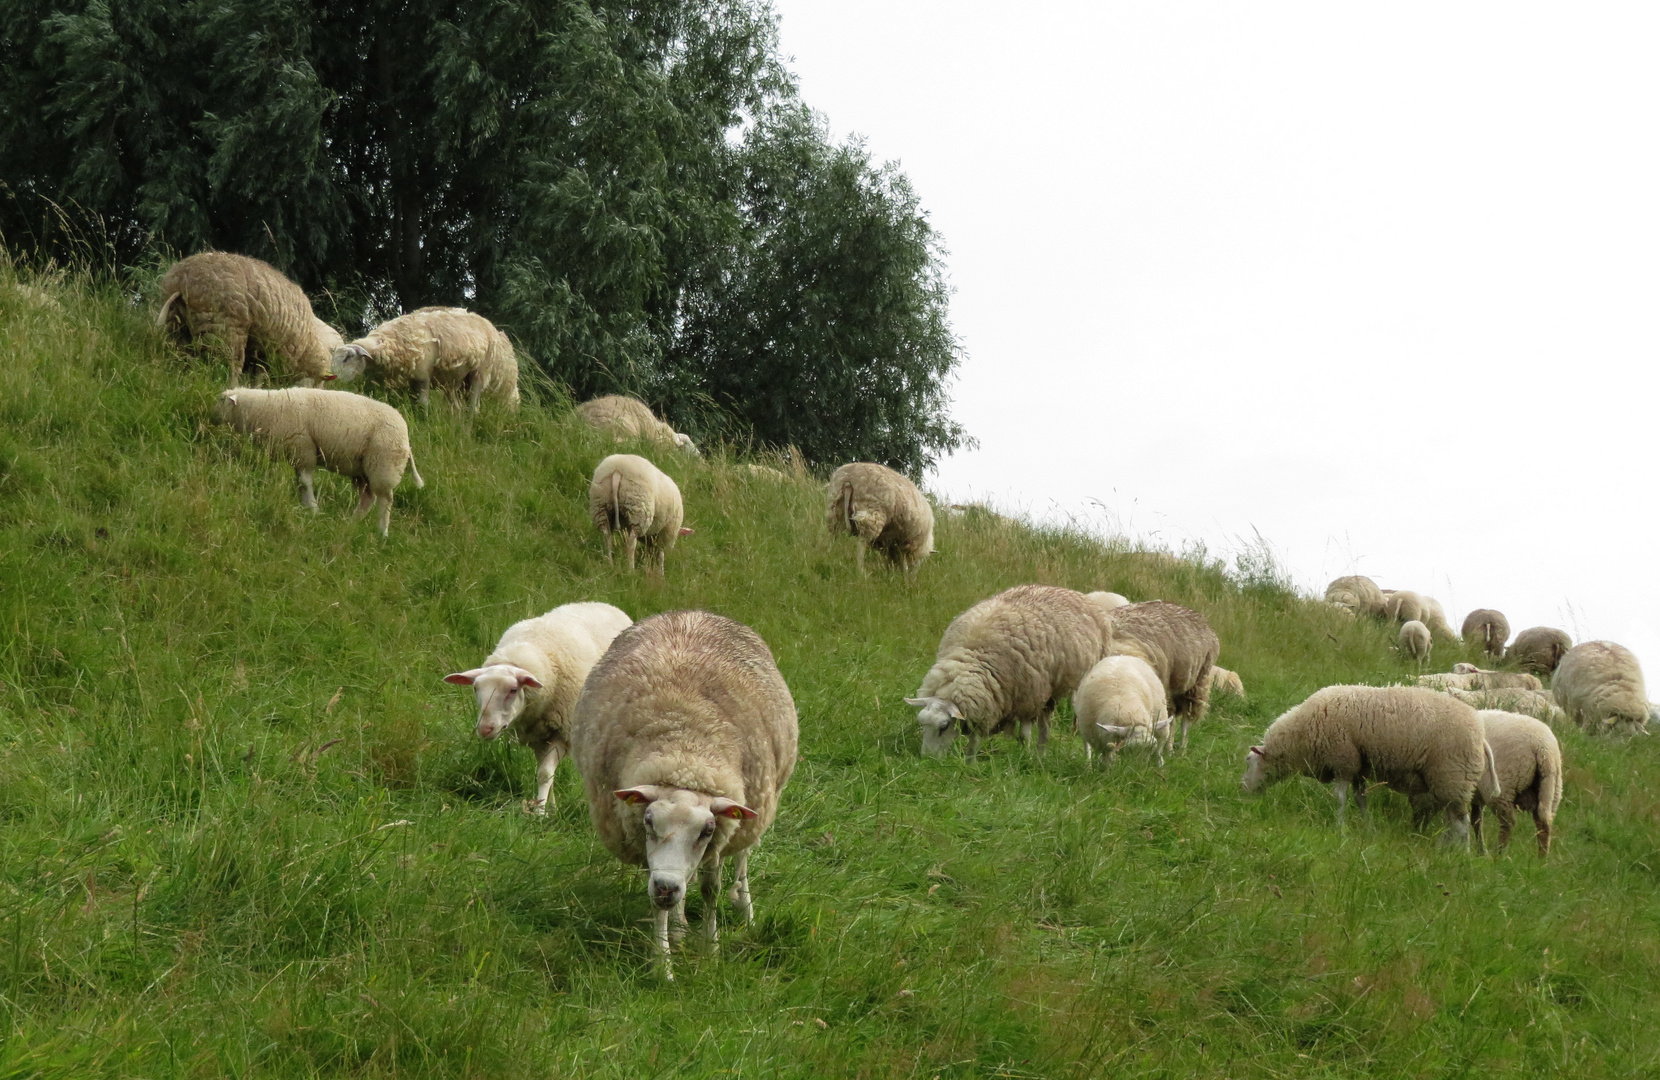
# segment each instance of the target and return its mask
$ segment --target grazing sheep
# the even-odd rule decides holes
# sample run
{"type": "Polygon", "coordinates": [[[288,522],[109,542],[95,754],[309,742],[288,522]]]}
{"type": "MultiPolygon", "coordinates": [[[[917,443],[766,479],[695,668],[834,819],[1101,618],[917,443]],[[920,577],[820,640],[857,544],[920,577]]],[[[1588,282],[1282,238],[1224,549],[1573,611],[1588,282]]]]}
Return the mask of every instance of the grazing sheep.
{"type": "Polygon", "coordinates": [[[594,602],[564,604],[536,618],[523,620],[510,626],[479,668],[447,675],[444,682],[473,687],[478,708],[477,733],[481,739],[492,740],[511,724],[520,742],[534,751],[538,762],[538,789],[529,809],[545,815],[556,770],[561,757],[571,752],[568,731],[585,678],[618,634],[633,623],[627,614],[612,605],[594,602]]]}
{"type": "Polygon", "coordinates": [[[1386,618],[1397,623],[1404,623],[1410,621],[1423,621],[1424,613],[1423,598],[1416,592],[1409,590],[1384,590],[1384,613],[1386,618]]]}
{"type": "Polygon", "coordinates": [[[1452,696],[1479,710],[1499,710],[1526,715],[1550,724],[1567,723],[1566,715],[1549,692],[1515,687],[1483,690],[1469,690],[1451,689],[1447,691],[1452,696]]]}
{"type": "Polygon", "coordinates": [[[1505,644],[1509,636],[1510,630],[1508,621],[1502,613],[1492,609],[1476,609],[1468,614],[1463,622],[1461,638],[1472,644],[1479,644],[1488,656],[1496,659],[1503,656],[1505,644]]]}
{"type": "Polygon", "coordinates": [[[1383,616],[1385,607],[1384,598],[1381,590],[1371,578],[1361,575],[1351,575],[1336,579],[1328,585],[1324,596],[1327,601],[1346,608],[1356,615],[1383,616]]]}
{"type": "Polygon", "coordinates": [[[916,569],[933,550],[933,513],[927,499],[912,481],[892,469],[873,463],[848,463],[835,470],[827,487],[826,518],[831,536],[851,535],[858,539],[857,556],[858,572],[863,573],[864,553],[867,546],[884,554],[891,563],[909,572],[916,569]]]}
{"type": "Polygon", "coordinates": [[[1487,690],[1513,688],[1537,691],[1542,689],[1542,683],[1535,677],[1526,673],[1490,671],[1472,668],[1468,665],[1457,665],[1470,670],[1456,670],[1452,673],[1438,673],[1420,676],[1416,679],[1417,685],[1439,690],[1487,690]]]}
{"type": "Polygon", "coordinates": [[[671,426],[658,419],[647,405],[633,398],[621,395],[607,395],[582,403],[576,407],[576,414],[589,426],[603,432],[612,432],[619,441],[630,439],[643,439],[665,444],[671,444],[694,454],[700,454],[691,437],[684,433],[675,432],[671,426]]]}
{"type": "Polygon", "coordinates": [[[1137,656],[1149,663],[1162,681],[1171,713],[1181,721],[1181,749],[1187,749],[1189,730],[1206,714],[1211,686],[1211,670],[1219,654],[1219,640],[1203,615],[1184,607],[1164,601],[1149,601],[1122,606],[1106,613],[1111,633],[1107,654],[1137,656]]]}
{"type": "Polygon", "coordinates": [[[315,389],[267,390],[238,387],[221,392],[213,411],[213,420],[264,441],[273,456],[281,454],[295,469],[302,507],[318,510],[313,485],[313,472],[320,467],[351,479],[361,498],[355,513],[362,516],[375,501],[380,505],[378,527],[382,538],[388,534],[393,495],[407,465],[418,489],[425,485],[415,465],[405,421],[396,408],[353,393],[315,389]]]}
{"type": "Polygon", "coordinates": [[[1646,734],[1650,708],[1639,662],[1631,651],[1613,642],[1595,641],[1582,644],[1568,651],[1557,667],[1552,680],[1552,693],[1572,722],[1592,734],[1615,730],[1646,734]]]}
{"type": "Polygon", "coordinates": [[[626,563],[630,570],[634,569],[637,543],[642,543],[656,555],[658,575],[663,576],[667,551],[672,549],[678,537],[692,530],[682,528],[683,504],[679,490],[674,481],[646,459],[636,455],[620,454],[607,457],[596,468],[589,490],[589,513],[604,537],[607,562],[612,561],[612,532],[623,532],[626,563]]]}
{"type": "Polygon", "coordinates": [[[1454,642],[1460,641],[1460,635],[1453,630],[1439,601],[1425,595],[1420,595],[1421,613],[1420,619],[1433,635],[1454,642]]]}
{"type": "Polygon", "coordinates": [[[246,256],[210,251],[186,257],[173,264],[160,279],[159,290],[164,299],[156,323],[175,332],[184,329],[192,339],[205,340],[229,356],[232,386],[238,386],[252,348],[276,371],[275,359],[281,358],[285,372],[299,377],[301,385],[310,386],[329,378],[330,352],[341,336],[315,316],[309,300],[301,288],[268,263],[246,256]]]}
{"type": "Polygon", "coordinates": [[[432,384],[467,397],[470,409],[476,413],[486,393],[516,410],[519,402],[517,358],[511,341],[485,317],[457,307],[425,307],[377,325],[367,336],[333,349],[329,371],[343,384],[369,375],[388,385],[406,390],[426,406],[432,384]]]}
{"type": "Polygon", "coordinates": [[[941,638],[936,660],[914,697],[904,700],[917,709],[924,755],[943,756],[960,729],[969,737],[967,757],[975,758],[981,739],[1018,724],[1021,742],[1028,745],[1035,724],[1039,750],[1047,743],[1049,718],[1058,701],[1068,696],[1106,651],[1112,635],[1105,615],[1081,594],[1069,589],[1040,585],[1019,585],[978,603],[954,619],[941,638]]]}
{"type": "Polygon", "coordinates": [[[1227,693],[1244,700],[1246,695],[1241,678],[1236,672],[1213,665],[1211,670],[1210,689],[1212,694],[1221,693],[1227,693]]]}
{"type": "Polygon", "coordinates": [[[689,877],[697,870],[704,909],[704,928],[712,946],[718,938],[717,907],[724,860],[736,862],[731,899],[744,923],[754,920],[747,872],[749,855],[774,819],[797,758],[798,724],[793,700],[765,642],[747,626],[704,611],[678,611],[653,616],[622,632],[588,676],[571,728],[571,740],[595,828],[606,848],[625,863],[649,868],[648,895],[656,910],[656,941],[669,979],[669,916],[673,911],[677,930],[685,925],[684,902],[689,877]]]}
{"type": "Polygon", "coordinates": [[[1472,804],[1471,821],[1479,851],[1485,851],[1482,827],[1483,805],[1491,806],[1501,825],[1495,849],[1502,853],[1508,845],[1518,808],[1532,812],[1535,821],[1538,849],[1541,859],[1549,854],[1554,818],[1562,795],[1563,767],[1559,743],[1549,727],[1532,717],[1499,710],[1478,711],[1486,740],[1492,751],[1499,788],[1495,796],[1478,793],[1472,804]]]}
{"type": "Polygon", "coordinates": [[[1413,620],[1402,623],[1398,636],[1400,650],[1406,655],[1420,664],[1428,661],[1432,650],[1433,639],[1429,629],[1422,621],[1413,620]]]}
{"type": "Polygon", "coordinates": [[[1492,752],[1486,745],[1476,710],[1448,696],[1417,687],[1332,686],[1318,691],[1270,724],[1261,745],[1250,747],[1241,786],[1248,795],[1290,775],[1306,775],[1333,784],[1341,826],[1349,788],[1354,787],[1357,804],[1364,810],[1366,780],[1382,782],[1414,799],[1414,809],[1424,814],[1443,809],[1450,829],[1445,841],[1469,843],[1471,801],[1479,789],[1483,797],[1496,798],[1499,790],[1492,752]]]}
{"type": "Polygon", "coordinates": [[[1555,628],[1539,626],[1527,629],[1519,633],[1505,652],[1506,659],[1540,675],[1550,675],[1569,650],[1573,648],[1572,640],[1565,632],[1555,628]]]}
{"type": "Polygon", "coordinates": [[[1109,769],[1121,747],[1146,748],[1155,752],[1159,766],[1165,763],[1164,752],[1170,741],[1171,720],[1167,713],[1163,683],[1149,664],[1137,656],[1108,656],[1092,666],[1074,693],[1075,729],[1084,739],[1087,756],[1099,749],[1101,769],[1109,769]]]}

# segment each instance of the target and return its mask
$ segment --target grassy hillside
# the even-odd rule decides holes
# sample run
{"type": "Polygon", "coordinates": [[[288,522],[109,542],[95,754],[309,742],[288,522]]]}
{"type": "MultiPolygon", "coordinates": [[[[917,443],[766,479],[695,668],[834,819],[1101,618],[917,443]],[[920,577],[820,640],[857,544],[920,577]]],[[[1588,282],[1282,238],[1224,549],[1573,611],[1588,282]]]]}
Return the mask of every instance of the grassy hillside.
{"type": "Polygon", "coordinates": [[[817,484],[752,476],[714,454],[703,462],[652,452],[683,487],[691,526],[660,585],[606,566],[585,511],[586,476],[610,445],[573,425],[557,400],[469,420],[437,405],[411,424],[426,489],[401,488],[388,542],[350,515],[350,484],[319,473],[320,516],[298,510],[288,471],[204,420],[223,377],[166,347],[131,296],[74,278],[39,280],[0,266],[0,1076],[753,1077],[1627,1075],[1656,1069],[1660,1007],[1654,744],[1563,739],[1569,778],[1553,860],[1537,862],[1526,822],[1506,859],[1467,858],[1411,832],[1404,799],[1383,794],[1341,834],[1325,789],[1295,781],[1249,801],[1237,791],[1243,750],[1273,716],[1323,684],[1403,677],[1385,631],[1241,575],[972,512],[941,520],[937,554],[914,579],[854,572],[852,547],[824,536],[817,484]],[[777,824],[752,861],[757,925],[727,928],[719,957],[687,953],[671,986],[653,976],[643,881],[600,849],[569,765],[546,820],[523,815],[534,763],[517,745],[474,738],[472,696],[439,680],[477,663],[509,622],[577,598],[611,601],[635,616],[699,606],[748,622],[771,644],[800,709],[802,757],[777,824]],[[1252,696],[1222,703],[1164,770],[1135,758],[1101,778],[1068,733],[1040,761],[1002,738],[978,762],[922,760],[906,695],[914,690],[950,617],[996,590],[1029,580],[1178,601],[1207,613],[1252,696]]]}

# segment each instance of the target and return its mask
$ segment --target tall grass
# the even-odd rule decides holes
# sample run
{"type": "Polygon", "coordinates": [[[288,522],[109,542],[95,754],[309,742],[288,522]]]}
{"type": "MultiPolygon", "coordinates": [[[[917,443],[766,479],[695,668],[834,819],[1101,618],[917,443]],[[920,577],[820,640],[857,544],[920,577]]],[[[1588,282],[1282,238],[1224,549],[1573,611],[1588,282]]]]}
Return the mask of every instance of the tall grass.
{"type": "Polygon", "coordinates": [[[1656,818],[1651,745],[1562,737],[1570,771],[1553,860],[1536,861],[1525,823],[1508,858],[1467,858],[1412,832],[1404,800],[1386,795],[1339,833],[1328,792],[1301,781],[1249,801],[1237,794],[1241,752],[1273,716],[1323,684],[1403,678],[1387,632],[1289,593],[1268,566],[1238,574],[971,511],[941,519],[936,554],[915,578],[854,572],[851,547],[825,536],[817,486],[652,450],[685,492],[690,525],[662,584],[606,566],[584,508],[587,476],[612,445],[577,427],[555,402],[469,419],[442,405],[407,411],[426,489],[400,488],[389,541],[352,517],[349,484],[319,473],[320,515],[299,510],[288,471],[205,419],[223,374],[166,346],[127,290],[69,275],[44,280],[0,265],[0,977],[0,1076],[1078,1076],[1631,1075],[1656,1069],[1656,818]],[[690,950],[672,986],[653,977],[643,882],[596,845],[574,772],[562,770],[546,820],[521,813],[534,781],[529,753],[472,737],[472,697],[438,680],[481,659],[507,623],[574,599],[608,600],[636,616],[696,605],[748,622],[772,645],[801,712],[802,760],[753,868],[757,924],[727,933],[718,957],[690,950]],[[977,599],[1027,580],[1179,601],[1208,614],[1251,699],[1224,700],[1164,770],[1135,759],[1100,777],[1068,734],[1041,760],[1001,739],[978,762],[922,760],[904,695],[915,690],[948,619],[977,599]]]}

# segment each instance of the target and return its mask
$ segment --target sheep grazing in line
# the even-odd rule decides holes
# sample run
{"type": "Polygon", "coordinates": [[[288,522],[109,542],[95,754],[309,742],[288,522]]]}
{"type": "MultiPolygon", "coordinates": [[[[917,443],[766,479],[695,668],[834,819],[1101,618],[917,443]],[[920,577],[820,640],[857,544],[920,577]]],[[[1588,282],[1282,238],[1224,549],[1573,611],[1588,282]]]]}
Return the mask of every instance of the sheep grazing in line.
{"type": "Polygon", "coordinates": [[[597,466],[590,485],[589,498],[590,515],[603,534],[607,561],[612,561],[612,536],[615,531],[623,534],[626,564],[630,570],[634,569],[637,545],[642,544],[656,556],[657,574],[663,576],[667,554],[680,535],[692,533],[691,529],[682,527],[683,505],[679,489],[673,480],[646,459],[636,455],[620,454],[607,457],[597,466]]]}
{"type": "Polygon", "coordinates": [[[827,487],[826,522],[832,536],[856,536],[858,572],[863,573],[866,546],[883,554],[894,565],[908,572],[915,570],[933,551],[933,512],[928,500],[910,479],[882,465],[862,462],[842,465],[832,475],[827,487]]]}
{"type": "Polygon", "coordinates": [[[1535,820],[1538,849],[1541,859],[1549,854],[1554,818],[1562,795],[1563,767],[1559,743],[1548,726],[1533,717],[1497,710],[1478,711],[1486,740],[1492,751],[1499,788],[1498,794],[1490,797],[1479,792],[1472,804],[1471,817],[1478,849],[1485,852],[1482,824],[1483,806],[1491,807],[1501,827],[1494,849],[1501,854],[1508,845],[1518,808],[1531,812],[1535,820]]]}
{"type": "Polygon", "coordinates": [[[1246,696],[1241,677],[1235,672],[1213,665],[1211,672],[1210,689],[1212,694],[1226,693],[1244,700],[1246,696]]]}
{"type": "Polygon", "coordinates": [[[360,516],[374,503],[380,503],[378,526],[382,538],[388,535],[393,496],[407,466],[418,488],[424,487],[411,450],[406,422],[400,413],[389,405],[352,393],[308,388],[277,390],[238,388],[222,392],[213,410],[213,420],[263,441],[274,456],[282,455],[295,469],[301,504],[315,512],[318,508],[313,486],[313,473],[320,467],[351,479],[361,498],[355,512],[360,516]]]}
{"type": "Polygon", "coordinates": [[[1398,623],[1404,623],[1410,621],[1423,621],[1424,615],[1423,598],[1416,592],[1409,590],[1384,590],[1384,611],[1386,619],[1398,623]]]}
{"type": "Polygon", "coordinates": [[[1047,742],[1050,715],[1059,700],[1068,697],[1106,651],[1112,632],[1099,608],[1071,589],[1023,584],[979,602],[956,618],[942,636],[935,661],[915,696],[904,700],[917,709],[924,755],[943,756],[960,730],[968,736],[967,757],[975,758],[982,738],[1017,725],[1022,743],[1029,745],[1035,725],[1039,751],[1047,742]]]}
{"type": "Polygon", "coordinates": [[[1526,715],[1550,724],[1567,723],[1566,714],[1557,704],[1551,692],[1518,688],[1500,688],[1483,690],[1471,690],[1449,689],[1447,693],[1479,710],[1498,710],[1526,715]]]}
{"type": "Polygon", "coordinates": [[[1537,691],[1542,689],[1542,684],[1538,678],[1527,673],[1491,671],[1473,668],[1469,665],[1456,665],[1454,673],[1436,673],[1417,677],[1417,685],[1443,691],[1456,689],[1474,691],[1504,689],[1510,688],[1537,691]]]}
{"type": "Polygon", "coordinates": [[[1290,775],[1306,775],[1333,784],[1341,826],[1349,790],[1354,789],[1357,804],[1364,810],[1367,780],[1382,782],[1414,799],[1414,809],[1422,814],[1443,810],[1450,830],[1443,840],[1468,845],[1471,802],[1479,790],[1484,798],[1497,798],[1500,791],[1491,749],[1486,745],[1477,711],[1447,695],[1412,687],[1333,686],[1322,689],[1272,722],[1260,744],[1249,749],[1241,790],[1250,795],[1290,775]]]}
{"type": "Polygon", "coordinates": [[[717,907],[724,861],[732,858],[736,870],[731,899],[744,923],[754,920],[748,877],[749,855],[774,820],[781,795],[797,763],[798,719],[791,695],[765,642],[747,626],[704,611],[677,611],[653,616],[622,632],[589,675],[576,709],[570,737],[595,828],[606,848],[625,863],[649,868],[648,895],[656,910],[656,941],[669,979],[669,918],[673,912],[677,934],[685,925],[684,904],[689,877],[697,871],[704,908],[704,927],[711,946],[718,940],[717,907]]]}
{"type": "Polygon", "coordinates": [[[1088,757],[1100,751],[1100,768],[1108,770],[1122,748],[1144,748],[1153,751],[1160,766],[1165,764],[1164,752],[1170,741],[1171,720],[1167,712],[1163,684],[1151,666],[1137,656],[1108,656],[1093,666],[1074,692],[1075,730],[1083,737],[1088,757]]]}
{"type": "Polygon", "coordinates": [[[1473,645],[1479,644],[1488,657],[1496,659],[1504,656],[1504,646],[1509,637],[1510,629],[1508,621],[1502,613],[1492,609],[1476,609],[1468,614],[1463,622],[1461,637],[1473,645]]]}
{"type": "Polygon", "coordinates": [[[480,667],[446,676],[444,682],[473,687],[478,708],[477,733],[481,739],[493,740],[511,725],[521,744],[530,748],[538,759],[537,792],[528,809],[545,815],[557,766],[570,749],[568,730],[586,677],[615,637],[633,623],[627,614],[612,605],[594,602],[564,604],[538,617],[523,620],[510,626],[480,667]]]}
{"type": "Polygon", "coordinates": [[[1371,578],[1361,575],[1350,575],[1333,580],[1327,587],[1325,594],[1326,601],[1343,607],[1355,614],[1379,617],[1384,614],[1385,604],[1383,593],[1371,578]]]}
{"type": "Polygon", "coordinates": [[[1567,652],[1557,667],[1552,680],[1552,693],[1571,720],[1590,734],[1615,731],[1646,734],[1650,708],[1639,662],[1631,651],[1613,642],[1595,641],[1579,645],[1567,652]]]}
{"type": "Polygon", "coordinates": [[[1203,615],[1190,609],[1165,601],[1149,601],[1122,606],[1107,613],[1111,636],[1107,650],[1108,655],[1131,655],[1145,660],[1161,678],[1172,715],[1181,721],[1181,749],[1187,749],[1190,728],[1204,717],[1208,706],[1211,684],[1211,670],[1219,654],[1219,640],[1203,615]]]}
{"type": "Polygon", "coordinates": [[[1433,639],[1429,629],[1422,621],[1413,620],[1402,623],[1398,636],[1399,647],[1402,653],[1421,665],[1429,660],[1432,649],[1433,639]]]}
{"type": "Polygon", "coordinates": [[[603,432],[612,432],[618,441],[643,439],[667,445],[671,444],[696,455],[701,454],[689,434],[677,432],[669,425],[658,419],[647,405],[633,398],[621,395],[607,395],[582,403],[576,407],[576,413],[588,426],[603,432]]]}
{"type": "Polygon", "coordinates": [[[205,342],[229,357],[232,387],[240,385],[247,361],[256,352],[275,373],[279,357],[283,373],[297,376],[302,386],[311,386],[330,378],[330,352],[341,341],[340,335],[316,317],[305,291],[275,268],[259,259],[211,250],[186,257],[173,264],[160,279],[159,290],[164,298],[156,324],[205,342]]]}
{"type": "Polygon", "coordinates": [[[1550,675],[1573,646],[1572,640],[1565,632],[1555,628],[1539,626],[1530,628],[1519,633],[1506,651],[1505,658],[1539,675],[1550,675]]]}
{"type": "Polygon", "coordinates": [[[475,414],[486,394],[515,410],[519,403],[517,355],[509,338],[484,317],[461,308],[425,307],[377,325],[368,335],[332,350],[329,372],[343,384],[370,376],[388,385],[406,390],[426,406],[432,384],[465,397],[475,414]]]}

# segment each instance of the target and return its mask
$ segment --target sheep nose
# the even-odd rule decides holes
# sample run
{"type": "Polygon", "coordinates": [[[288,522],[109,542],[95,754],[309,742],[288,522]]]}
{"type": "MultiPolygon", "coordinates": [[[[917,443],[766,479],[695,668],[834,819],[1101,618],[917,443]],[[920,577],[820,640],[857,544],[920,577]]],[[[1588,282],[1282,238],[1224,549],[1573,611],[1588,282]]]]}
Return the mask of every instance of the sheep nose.
{"type": "Polygon", "coordinates": [[[650,879],[650,895],[653,902],[660,909],[669,909],[674,907],[679,900],[682,889],[681,884],[671,879],[654,875],[650,879]]]}

